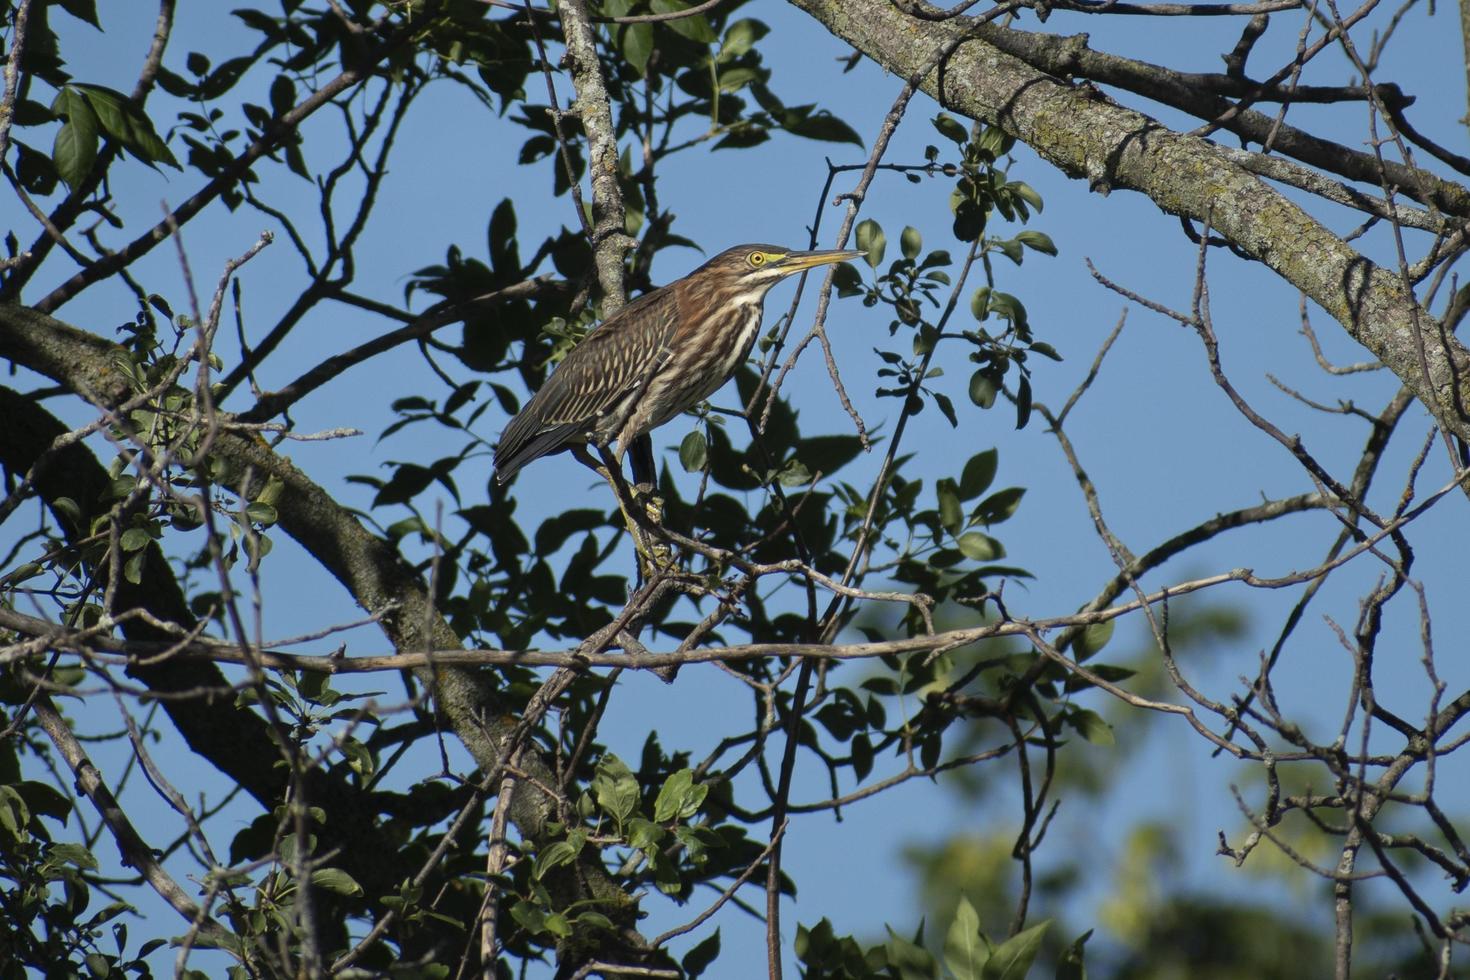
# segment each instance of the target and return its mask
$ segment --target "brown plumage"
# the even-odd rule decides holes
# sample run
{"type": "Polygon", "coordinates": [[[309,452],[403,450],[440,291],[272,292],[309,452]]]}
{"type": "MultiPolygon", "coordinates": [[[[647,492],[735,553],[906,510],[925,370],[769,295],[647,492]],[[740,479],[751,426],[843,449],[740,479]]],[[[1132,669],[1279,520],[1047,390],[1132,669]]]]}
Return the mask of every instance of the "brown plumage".
{"type": "Polygon", "coordinates": [[[496,481],[503,483],[528,462],[577,443],[617,444],[619,459],[632,440],[702,402],[722,386],[748,357],[760,328],[765,294],[784,277],[807,269],[863,255],[851,250],[794,251],[777,246],[756,244],[727,249],[682,279],[637,298],[592,331],[563,361],[505,429],[495,452],[496,481]]]}

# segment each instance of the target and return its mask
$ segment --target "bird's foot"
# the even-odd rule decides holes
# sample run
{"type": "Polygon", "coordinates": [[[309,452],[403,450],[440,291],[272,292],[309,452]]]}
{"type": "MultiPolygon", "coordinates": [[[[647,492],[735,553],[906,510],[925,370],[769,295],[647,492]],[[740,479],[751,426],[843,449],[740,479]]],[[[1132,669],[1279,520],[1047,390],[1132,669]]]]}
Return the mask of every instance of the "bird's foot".
{"type": "Polygon", "coordinates": [[[658,539],[652,530],[663,526],[664,504],[662,498],[647,485],[640,485],[635,490],[634,505],[642,507],[647,522],[638,522],[630,519],[627,523],[634,536],[636,549],[639,555],[640,569],[646,579],[660,572],[667,573],[677,569],[672,548],[664,541],[658,539]]]}

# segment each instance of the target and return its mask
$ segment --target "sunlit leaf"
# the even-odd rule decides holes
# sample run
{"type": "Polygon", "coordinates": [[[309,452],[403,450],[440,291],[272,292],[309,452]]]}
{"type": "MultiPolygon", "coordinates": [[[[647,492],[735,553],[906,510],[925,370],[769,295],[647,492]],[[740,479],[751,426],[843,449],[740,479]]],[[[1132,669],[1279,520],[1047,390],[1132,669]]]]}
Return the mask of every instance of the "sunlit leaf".
{"type": "Polygon", "coordinates": [[[1024,980],[1039,951],[1043,937],[1050,925],[1050,919],[1026,929],[995,947],[982,971],[982,980],[1024,980]]]}
{"type": "Polygon", "coordinates": [[[956,543],[961,552],[967,557],[977,561],[993,561],[1005,556],[1004,548],[999,541],[978,531],[969,531],[960,536],[956,543]]]}
{"type": "Polygon", "coordinates": [[[901,249],[905,257],[916,262],[922,249],[922,237],[920,232],[911,226],[906,226],[901,233],[901,249]]]}
{"type": "Polygon", "coordinates": [[[982,933],[978,914],[966,896],[961,896],[945,940],[943,953],[945,965],[957,980],[980,980],[981,972],[990,956],[990,947],[982,933]]]}
{"type": "Polygon", "coordinates": [[[351,896],[359,896],[363,894],[363,889],[347,872],[336,868],[321,868],[312,872],[310,877],[313,886],[325,889],[339,894],[351,896]]]}
{"type": "Polygon", "coordinates": [[[965,127],[952,117],[941,112],[931,121],[935,128],[941,135],[957,144],[964,144],[968,138],[968,133],[965,127]]]}
{"type": "Polygon", "coordinates": [[[1058,255],[1058,250],[1050,236],[1042,232],[1028,229],[1020,232],[1015,236],[1015,240],[1036,251],[1053,256],[1058,255]]]}
{"type": "Polygon", "coordinates": [[[886,249],[886,237],[877,221],[870,219],[865,219],[857,225],[855,235],[857,248],[866,253],[865,259],[870,266],[876,270],[881,263],[886,249]]]}

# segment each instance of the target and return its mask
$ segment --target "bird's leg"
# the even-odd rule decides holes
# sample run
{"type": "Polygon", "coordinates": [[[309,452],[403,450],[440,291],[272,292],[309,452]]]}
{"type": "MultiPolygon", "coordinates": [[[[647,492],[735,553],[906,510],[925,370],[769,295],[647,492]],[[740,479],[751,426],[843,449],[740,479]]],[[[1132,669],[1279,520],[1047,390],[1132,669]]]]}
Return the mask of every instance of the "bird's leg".
{"type": "Polygon", "coordinates": [[[629,488],[623,480],[621,461],[622,449],[616,455],[603,445],[598,448],[606,468],[615,475],[623,499],[635,507],[641,507],[641,514],[636,515],[625,508],[624,518],[633,537],[640,559],[641,571],[645,580],[650,579],[656,570],[673,568],[671,547],[657,538],[657,533],[662,526],[663,504],[654,491],[652,482],[653,464],[651,442],[645,434],[632,440],[630,447],[632,457],[631,462],[636,486],[629,488]]]}
{"type": "Polygon", "coordinates": [[[628,452],[635,491],[642,500],[645,512],[650,522],[657,527],[663,527],[664,509],[663,500],[657,491],[656,474],[656,467],[653,455],[651,439],[646,433],[634,438],[628,448],[628,452]]]}
{"type": "Polygon", "coordinates": [[[571,449],[574,458],[600,475],[609,483],[628,531],[633,538],[640,565],[640,573],[647,579],[649,570],[644,563],[656,568],[667,568],[672,564],[670,550],[666,544],[656,543],[649,532],[653,529],[647,517],[639,514],[634,493],[623,477],[620,463],[605,446],[597,446],[601,461],[592,456],[584,446],[577,445],[571,449]]]}
{"type": "Polygon", "coordinates": [[[570,451],[575,459],[596,473],[608,483],[612,490],[625,524],[635,540],[635,547],[641,552],[642,548],[640,531],[631,519],[628,503],[632,498],[625,483],[622,479],[620,469],[615,460],[608,458],[606,451],[603,447],[599,447],[603,459],[599,460],[591,455],[583,445],[573,445],[570,451]]]}

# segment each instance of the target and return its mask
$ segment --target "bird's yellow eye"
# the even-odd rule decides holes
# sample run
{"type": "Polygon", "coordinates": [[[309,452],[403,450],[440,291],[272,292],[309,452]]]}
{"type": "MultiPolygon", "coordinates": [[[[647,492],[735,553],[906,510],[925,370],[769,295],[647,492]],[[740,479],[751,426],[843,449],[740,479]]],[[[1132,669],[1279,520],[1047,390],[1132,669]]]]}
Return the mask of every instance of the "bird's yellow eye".
{"type": "Polygon", "coordinates": [[[748,255],[747,260],[750,266],[757,268],[763,265],[766,260],[766,256],[763,252],[755,251],[748,255]]]}

